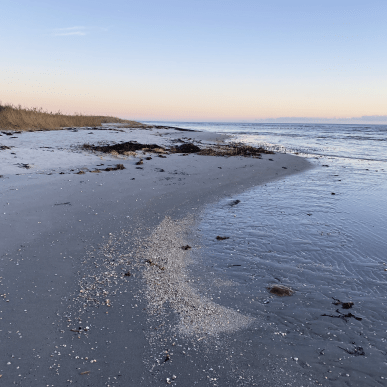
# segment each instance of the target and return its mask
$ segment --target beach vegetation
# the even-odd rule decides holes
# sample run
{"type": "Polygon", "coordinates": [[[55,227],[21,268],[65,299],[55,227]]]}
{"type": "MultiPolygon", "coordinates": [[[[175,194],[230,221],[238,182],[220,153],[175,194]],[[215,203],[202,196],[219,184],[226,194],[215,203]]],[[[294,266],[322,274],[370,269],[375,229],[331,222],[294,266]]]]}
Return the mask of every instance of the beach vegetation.
{"type": "Polygon", "coordinates": [[[25,131],[48,130],[55,130],[72,127],[96,127],[100,126],[104,123],[113,123],[122,124],[126,127],[141,128],[147,127],[147,125],[134,121],[121,119],[116,117],[108,116],[98,116],[78,114],[68,115],[59,112],[51,112],[43,110],[43,108],[25,108],[20,105],[16,106],[9,104],[0,104],[0,129],[4,130],[25,131]]]}

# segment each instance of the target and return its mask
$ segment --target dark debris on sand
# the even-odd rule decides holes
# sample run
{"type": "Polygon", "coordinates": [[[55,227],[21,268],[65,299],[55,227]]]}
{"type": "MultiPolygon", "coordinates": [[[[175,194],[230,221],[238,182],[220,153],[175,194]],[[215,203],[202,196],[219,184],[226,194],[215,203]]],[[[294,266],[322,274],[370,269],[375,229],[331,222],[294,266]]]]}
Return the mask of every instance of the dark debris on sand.
{"type": "Polygon", "coordinates": [[[173,129],[178,131],[191,132],[201,132],[196,130],[190,129],[186,129],[170,126],[162,126],[156,125],[154,126],[153,127],[153,128],[160,129],[173,129]]]}
{"type": "Polygon", "coordinates": [[[261,158],[261,154],[274,154],[274,152],[258,146],[258,148],[244,144],[240,143],[232,143],[225,145],[217,145],[210,148],[203,149],[199,153],[200,155],[217,156],[239,156],[246,157],[261,158]]]}
{"type": "Polygon", "coordinates": [[[362,318],[356,316],[351,313],[349,313],[345,314],[339,311],[339,309],[336,309],[336,313],[338,313],[338,315],[326,314],[322,314],[321,316],[329,317],[334,318],[340,318],[344,320],[346,323],[348,320],[348,318],[353,318],[359,321],[362,321],[362,318]]]}
{"type": "MultiPolygon", "coordinates": [[[[343,319],[347,323],[349,318],[353,318],[359,321],[363,321],[361,317],[358,317],[351,313],[343,313],[338,309],[336,309],[336,311],[337,315],[331,314],[327,314],[325,313],[320,316],[335,318],[343,319]]],[[[333,302],[332,304],[336,306],[340,305],[343,309],[349,309],[353,307],[354,303],[352,302],[343,302],[333,297],[332,296],[333,302]]]]}
{"type": "MultiPolygon", "coordinates": [[[[94,173],[99,173],[103,171],[113,171],[122,170],[126,169],[124,165],[122,164],[116,164],[116,166],[114,167],[108,167],[103,169],[99,169],[97,168],[89,172],[94,173]]],[[[84,171],[80,171],[76,174],[81,174],[85,173],[84,171]]]]}
{"type": "Polygon", "coordinates": [[[143,144],[136,142],[125,142],[120,144],[108,145],[101,145],[85,144],[81,147],[86,150],[96,151],[104,153],[109,153],[116,152],[119,154],[124,154],[127,152],[145,151],[150,152],[161,153],[165,151],[165,148],[156,144],[143,144]]]}
{"type": "Polygon", "coordinates": [[[343,309],[348,309],[353,308],[351,307],[355,304],[352,302],[341,302],[340,300],[333,297],[331,298],[334,300],[333,304],[336,305],[341,305],[343,309]]]}
{"type": "Polygon", "coordinates": [[[355,343],[351,343],[355,345],[354,348],[355,349],[349,350],[347,349],[339,346],[339,348],[343,350],[349,354],[356,356],[365,356],[365,352],[363,348],[364,347],[356,346],[355,343]]]}
{"type": "Polygon", "coordinates": [[[28,169],[32,168],[31,165],[24,163],[16,163],[18,164],[14,164],[16,165],[20,168],[28,169]]]}
{"type": "Polygon", "coordinates": [[[257,148],[249,145],[238,143],[234,143],[223,145],[215,145],[205,148],[201,148],[194,144],[189,142],[167,149],[156,144],[143,144],[136,142],[124,142],[124,143],[109,145],[101,145],[85,144],[81,147],[86,150],[96,151],[106,153],[110,153],[127,154],[127,152],[133,152],[140,151],[156,153],[164,153],[166,152],[188,154],[194,153],[207,156],[223,156],[227,157],[234,156],[261,158],[261,154],[274,154],[274,152],[261,147],[257,148]]]}
{"type": "Polygon", "coordinates": [[[175,147],[170,150],[174,153],[196,153],[201,152],[201,148],[191,143],[185,143],[183,144],[175,147]]]}
{"type": "Polygon", "coordinates": [[[125,168],[126,167],[122,164],[116,164],[116,166],[114,167],[108,167],[104,169],[100,170],[103,171],[109,171],[124,170],[125,168]]]}
{"type": "Polygon", "coordinates": [[[286,296],[291,296],[294,292],[293,290],[288,287],[281,285],[274,285],[267,288],[269,291],[269,292],[273,294],[281,297],[286,296]]]}

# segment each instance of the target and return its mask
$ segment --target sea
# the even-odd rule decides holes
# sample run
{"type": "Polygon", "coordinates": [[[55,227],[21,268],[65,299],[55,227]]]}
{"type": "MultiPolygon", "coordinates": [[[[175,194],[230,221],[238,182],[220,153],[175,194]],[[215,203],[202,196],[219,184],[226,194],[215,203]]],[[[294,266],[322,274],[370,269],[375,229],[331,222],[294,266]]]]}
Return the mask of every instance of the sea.
{"type": "Polygon", "coordinates": [[[240,194],[209,205],[201,213],[197,228],[201,243],[200,255],[208,272],[208,284],[214,284],[215,277],[229,286],[213,287],[213,297],[222,303],[265,323],[271,346],[267,351],[267,356],[286,356],[313,374],[325,375],[326,385],[339,386],[387,386],[387,125],[211,123],[160,122],[156,124],[228,134],[232,137],[228,141],[266,147],[276,152],[295,154],[309,160],[313,167],[301,173],[252,188],[240,194]],[[279,297],[269,292],[274,285],[284,286],[295,292],[290,296],[279,297]],[[217,235],[229,238],[221,241],[216,239],[217,235]]]}

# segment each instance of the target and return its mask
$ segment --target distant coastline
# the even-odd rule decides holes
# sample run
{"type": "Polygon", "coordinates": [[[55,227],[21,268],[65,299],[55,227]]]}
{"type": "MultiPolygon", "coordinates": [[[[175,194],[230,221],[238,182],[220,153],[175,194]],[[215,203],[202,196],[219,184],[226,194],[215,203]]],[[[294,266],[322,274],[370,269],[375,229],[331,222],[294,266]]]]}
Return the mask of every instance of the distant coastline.
{"type": "Polygon", "coordinates": [[[355,125],[387,125],[387,115],[383,115],[379,116],[368,116],[344,118],[304,117],[285,117],[261,119],[239,120],[229,120],[225,121],[219,120],[164,120],[150,120],[144,119],[139,121],[151,123],[156,122],[166,122],[173,123],[171,122],[181,123],[185,122],[190,123],[215,123],[234,124],[236,123],[251,124],[320,124],[355,125]]]}
{"type": "Polygon", "coordinates": [[[380,125],[387,124],[387,115],[375,115],[371,116],[352,117],[344,118],[331,118],[315,117],[317,118],[309,117],[285,117],[273,118],[254,120],[254,123],[285,123],[304,124],[302,123],[315,124],[359,124],[364,125],[369,124],[371,125],[382,124],[380,125]]]}

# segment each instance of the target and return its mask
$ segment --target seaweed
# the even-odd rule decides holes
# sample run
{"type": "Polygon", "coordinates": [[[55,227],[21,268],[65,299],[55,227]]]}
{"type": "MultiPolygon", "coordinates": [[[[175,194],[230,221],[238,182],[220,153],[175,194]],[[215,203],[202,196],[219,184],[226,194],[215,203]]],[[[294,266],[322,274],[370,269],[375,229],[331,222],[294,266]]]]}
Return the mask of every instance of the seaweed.
{"type": "Polygon", "coordinates": [[[201,148],[191,143],[185,143],[181,145],[173,148],[170,150],[175,153],[183,153],[187,154],[192,153],[196,153],[201,151],[201,148]]]}
{"type": "Polygon", "coordinates": [[[281,297],[286,296],[291,296],[294,292],[293,290],[288,287],[281,285],[274,285],[267,288],[269,291],[271,293],[281,297]]]}
{"type": "Polygon", "coordinates": [[[345,314],[339,311],[339,309],[336,309],[336,313],[338,313],[338,315],[333,315],[323,314],[320,316],[324,316],[334,318],[340,318],[344,320],[346,322],[348,322],[348,318],[354,318],[359,321],[363,320],[362,319],[361,317],[358,317],[349,312],[350,313],[345,314]]]}
{"type": "Polygon", "coordinates": [[[109,145],[104,145],[82,144],[82,148],[86,150],[102,152],[103,153],[109,153],[116,152],[119,154],[124,154],[127,152],[134,152],[142,150],[149,152],[161,153],[165,152],[165,148],[162,147],[156,144],[143,144],[136,142],[129,141],[124,143],[109,145]]]}

